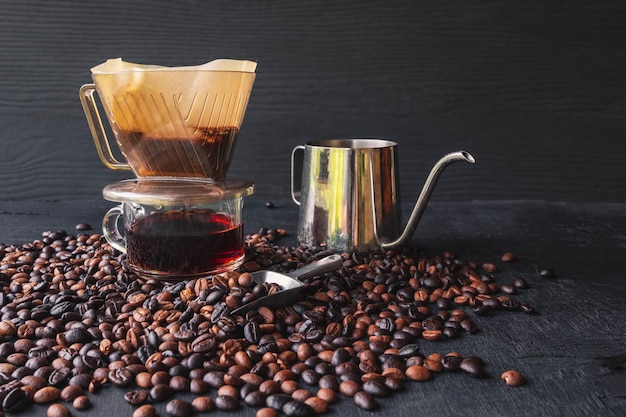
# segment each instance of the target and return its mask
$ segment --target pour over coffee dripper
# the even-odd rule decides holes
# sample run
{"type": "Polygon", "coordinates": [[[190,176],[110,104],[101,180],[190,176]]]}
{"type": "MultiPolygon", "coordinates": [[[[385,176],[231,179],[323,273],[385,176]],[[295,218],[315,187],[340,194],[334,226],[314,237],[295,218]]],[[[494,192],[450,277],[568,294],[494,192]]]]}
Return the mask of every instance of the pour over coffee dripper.
{"type": "Polygon", "coordinates": [[[256,63],[248,61],[218,60],[194,67],[169,67],[138,65],[114,59],[92,68],[93,84],[83,85],[80,90],[80,98],[101,161],[110,169],[130,169],[138,177],[194,177],[223,181],[228,171],[255,77],[256,63]],[[97,92],[119,148],[126,161],[120,161],[114,156],[99,113],[95,97],[97,92]]]}
{"type": "Polygon", "coordinates": [[[200,66],[172,68],[131,64],[116,58],[91,69],[94,83],[83,85],[80,90],[80,98],[101,161],[110,169],[131,169],[137,178],[108,185],[103,189],[103,198],[120,204],[106,212],[103,221],[103,235],[112,247],[126,254],[127,265],[141,277],[175,281],[235,269],[244,260],[243,223],[243,198],[253,193],[254,185],[249,181],[226,178],[255,77],[256,64],[249,61],[217,60],[200,66]],[[101,119],[96,101],[96,92],[104,109],[124,161],[117,160],[113,153],[101,119]]]}

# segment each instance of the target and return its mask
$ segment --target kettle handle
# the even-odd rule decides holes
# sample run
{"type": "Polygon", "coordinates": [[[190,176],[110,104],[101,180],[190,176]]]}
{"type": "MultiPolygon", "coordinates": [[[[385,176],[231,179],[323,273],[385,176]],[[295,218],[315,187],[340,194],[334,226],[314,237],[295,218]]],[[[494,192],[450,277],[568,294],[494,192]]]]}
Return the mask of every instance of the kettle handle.
{"type": "Polygon", "coordinates": [[[301,145],[297,145],[293,150],[291,156],[291,193],[293,201],[298,205],[302,204],[301,203],[301,195],[302,175],[303,165],[305,146],[301,145]]]}
{"type": "Polygon", "coordinates": [[[126,163],[118,161],[112,153],[106,133],[95,101],[94,94],[96,91],[95,84],[86,84],[81,87],[79,96],[87,119],[88,124],[94,140],[99,157],[105,166],[114,170],[127,170],[131,167],[126,163]]]}

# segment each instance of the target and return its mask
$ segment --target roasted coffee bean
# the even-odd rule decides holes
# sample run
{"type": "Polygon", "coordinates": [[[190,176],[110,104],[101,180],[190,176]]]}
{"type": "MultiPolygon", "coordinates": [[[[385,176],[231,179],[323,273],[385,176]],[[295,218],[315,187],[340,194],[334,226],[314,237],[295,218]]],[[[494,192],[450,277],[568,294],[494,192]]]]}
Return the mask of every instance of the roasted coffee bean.
{"type": "Polygon", "coordinates": [[[515,387],[523,385],[526,383],[526,379],[524,377],[519,371],[515,370],[508,370],[501,375],[501,379],[505,380],[506,385],[515,387]]]}
{"type": "Polygon", "coordinates": [[[258,344],[261,336],[260,327],[258,323],[254,322],[247,322],[244,327],[244,335],[247,341],[253,344],[258,344]]]}
{"type": "Polygon", "coordinates": [[[410,379],[416,381],[426,381],[432,379],[432,374],[429,369],[422,365],[415,365],[407,367],[405,372],[406,376],[410,379]]]}
{"type": "Polygon", "coordinates": [[[283,405],[282,412],[288,417],[308,417],[313,415],[313,410],[310,406],[303,402],[299,401],[290,401],[283,405]]]}
{"type": "Polygon", "coordinates": [[[262,406],[266,404],[267,395],[259,390],[250,392],[244,396],[244,403],[249,406],[253,407],[257,407],[262,406]]]}
{"type": "Polygon", "coordinates": [[[406,358],[417,355],[420,352],[419,345],[415,344],[408,344],[399,349],[398,354],[401,357],[406,358]]]}
{"type": "Polygon", "coordinates": [[[258,409],[255,415],[257,417],[278,417],[279,414],[278,410],[268,407],[264,407],[258,409]]]}
{"type": "Polygon", "coordinates": [[[146,390],[136,390],[127,392],[124,396],[125,401],[131,405],[137,406],[143,404],[147,401],[151,394],[146,390]]]}
{"type": "Polygon", "coordinates": [[[2,409],[9,412],[13,413],[21,411],[24,408],[30,403],[30,399],[27,392],[20,388],[13,388],[12,390],[8,391],[2,400],[2,409]]]}
{"type": "Polygon", "coordinates": [[[193,414],[194,410],[190,402],[183,399],[173,399],[166,404],[165,408],[165,412],[169,415],[175,417],[188,417],[193,414]]]}
{"type": "Polygon", "coordinates": [[[53,404],[52,404],[47,408],[46,415],[48,417],[71,417],[71,413],[68,408],[61,404],[57,403],[53,404]]]}
{"type": "Polygon", "coordinates": [[[378,405],[373,395],[370,394],[364,391],[360,391],[354,394],[353,399],[354,404],[360,408],[368,411],[376,409],[378,405]]]}
{"type": "Polygon", "coordinates": [[[513,284],[516,288],[523,289],[529,288],[529,285],[527,281],[523,278],[519,277],[514,279],[513,284]]]}
{"type": "Polygon", "coordinates": [[[303,371],[301,375],[300,376],[303,382],[308,385],[313,386],[317,385],[319,383],[320,377],[320,376],[315,370],[311,369],[306,369],[308,370],[303,371]]]}
{"type": "Polygon", "coordinates": [[[73,401],[76,397],[83,395],[84,391],[83,390],[80,386],[74,385],[68,385],[62,389],[60,393],[60,398],[65,401],[69,402],[73,401]]]}
{"type": "Polygon", "coordinates": [[[376,397],[385,397],[389,396],[391,392],[390,392],[389,388],[385,385],[384,381],[379,379],[372,379],[374,380],[365,381],[362,386],[362,390],[376,397]]]}
{"type": "Polygon", "coordinates": [[[134,379],[133,374],[125,367],[112,370],[108,373],[108,379],[110,383],[118,387],[124,387],[130,384],[134,379]]]}
{"type": "Polygon", "coordinates": [[[145,404],[137,408],[133,413],[132,417],[155,417],[156,415],[156,410],[153,405],[149,404],[145,404]]]}
{"type": "Polygon", "coordinates": [[[69,367],[62,367],[62,368],[54,370],[50,375],[48,379],[50,385],[57,386],[61,386],[65,384],[65,383],[70,377],[72,373],[72,369],[69,367]]]}
{"type": "Polygon", "coordinates": [[[80,395],[73,400],[72,403],[73,408],[80,411],[90,408],[91,404],[90,400],[89,399],[86,395],[80,395]]]}
{"type": "Polygon", "coordinates": [[[155,402],[161,402],[172,396],[174,392],[170,386],[166,384],[156,384],[150,389],[149,393],[149,397],[155,402]]]}
{"type": "Polygon", "coordinates": [[[224,385],[224,378],[225,372],[221,371],[209,371],[204,375],[203,379],[211,388],[218,389],[224,385]]]}
{"type": "Polygon", "coordinates": [[[229,396],[217,395],[214,401],[215,406],[218,410],[225,411],[232,411],[237,410],[240,406],[239,401],[237,398],[229,396]]]}
{"type": "Polygon", "coordinates": [[[339,382],[335,375],[325,375],[320,378],[318,382],[318,386],[320,389],[327,388],[337,391],[339,388],[339,382]]]}
{"type": "Polygon", "coordinates": [[[511,262],[516,260],[516,256],[515,254],[511,252],[507,252],[502,255],[501,260],[504,262],[511,262]]]}
{"type": "Polygon", "coordinates": [[[555,271],[549,268],[544,268],[546,269],[542,269],[539,271],[539,275],[543,278],[547,279],[551,279],[556,277],[555,271]]]}
{"type": "Polygon", "coordinates": [[[456,371],[460,369],[460,366],[463,359],[463,357],[459,355],[453,355],[449,354],[445,356],[441,360],[443,368],[448,371],[456,371]]]}
{"type": "Polygon", "coordinates": [[[353,397],[355,394],[361,390],[361,387],[359,383],[355,381],[349,380],[345,380],[340,383],[339,388],[339,392],[344,395],[349,397],[353,397]]]}
{"type": "Polygon", "coordinates": [[[476,315],[481,316],[487,316],[491,312],[491,308],[487,305],[483,304],[472,307],[472,310],[476,315]]]}
{"type": "Polygon", "coordinates": [[[49,403],[55,401],[60,398],[60,393],[59,389],[53,386],[46,386],[36,391],[33,396],[33,402],[41,404],[49,403]]]}
{"type": "Polygon", "coordinates": [[[477,357],[467,357],[461,361],[460,365],[460,369],[469,375],[475,378],[481,378],[487,376],[484,367],[484,363],[481,358],[477,357]]]}
{"type": "Polygon", "coordinates": [[[502,307],[506,310],[511,311],[519,311],[521,308],[521,304],[522,303],[517,300],[508,298],[501,301],[501,303],[502,307]]]}

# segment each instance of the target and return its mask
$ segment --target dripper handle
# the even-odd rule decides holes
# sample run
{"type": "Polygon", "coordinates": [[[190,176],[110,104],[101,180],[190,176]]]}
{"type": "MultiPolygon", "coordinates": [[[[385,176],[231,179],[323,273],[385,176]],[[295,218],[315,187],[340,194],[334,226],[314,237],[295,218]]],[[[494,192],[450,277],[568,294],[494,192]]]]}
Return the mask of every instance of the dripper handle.
{"type": "Polygon", "coordinates": [[[305,146],[299,145],[293,148],[291,158],[291,193],[293,201],[298,205],[302,204],[301,203],[301,195],[302,191],[301,187],[302,183],[303,161],[304,156],[305,146]]]}
{"type": "Polygon", "coordinates": [[[85,84],[80,89],[79,97],[85,113],[89,127],[93,137],[96,147],[99,156],[104,165],[110,169],[117,170],[129,170],[130,166],[126,163],[118,161],[112,153],[109,143],[97,106],[94,96],[96,91],[95,84],[85,84]]]}

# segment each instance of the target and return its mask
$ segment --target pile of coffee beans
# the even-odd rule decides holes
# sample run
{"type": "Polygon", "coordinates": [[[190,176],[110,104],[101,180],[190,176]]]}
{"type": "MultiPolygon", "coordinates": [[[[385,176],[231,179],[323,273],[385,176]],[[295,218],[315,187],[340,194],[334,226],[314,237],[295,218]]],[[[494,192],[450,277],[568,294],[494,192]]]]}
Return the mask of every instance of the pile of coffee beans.
{"type": "MultiPolygon", "coordinates": [[[[167,415],[183,417],[212,410],[236,410],[245,405],[257,409],[257,416],[307,416],[327,412],[336,401],[349,399],[367,411],[378,407],[378,400],[402,389],[410,381],[426,381],[443,372],[461,372],[477,379],[486,376],[485,363],[477,356],[464,356],[457,352],[422,353],[419,340],[443,340],[477,332],[474,315],[487,315],[496,309],[534,314],[534,308],[513,298],[516,293],[529,285],[522,277],[501,286],[493,279],[498,267],[494,263],[478,264],[461,259],[451,252],[431,257],[412,247],[386,251],[370,250],[343,253],[344,264],[338,270],[307,279],[298,303],[282,309],[261,307],[242,316],[231,314],[234,309],[255,298],[281,290],[275,285],[256,285],[249,272],[266,269],[287,272],[331,254],[322,247],[286,247],[278,244],[285,230],[264,229],[246,237],[246,261],[239,270],[175,283],[138,278],[125,265],[125,256],[114,250],[99,234],[72,235],[63,231],[43,233],[42,238],[22,245],[0,245],[0,407],[14,414],[34,404],[48,404],[48,417],[64,416],[90,407],[90,396],[109,384],[125,390],[124,400],[136,407],[134,417],[155,416],[154,404],[164,402],[167,415]]],[[[513,369],[502,377],[509,386],[522,385],[524,377],[513,369]]],[[[502,262],[514,261],[514,253],[504,254],[502,262]]]]}

